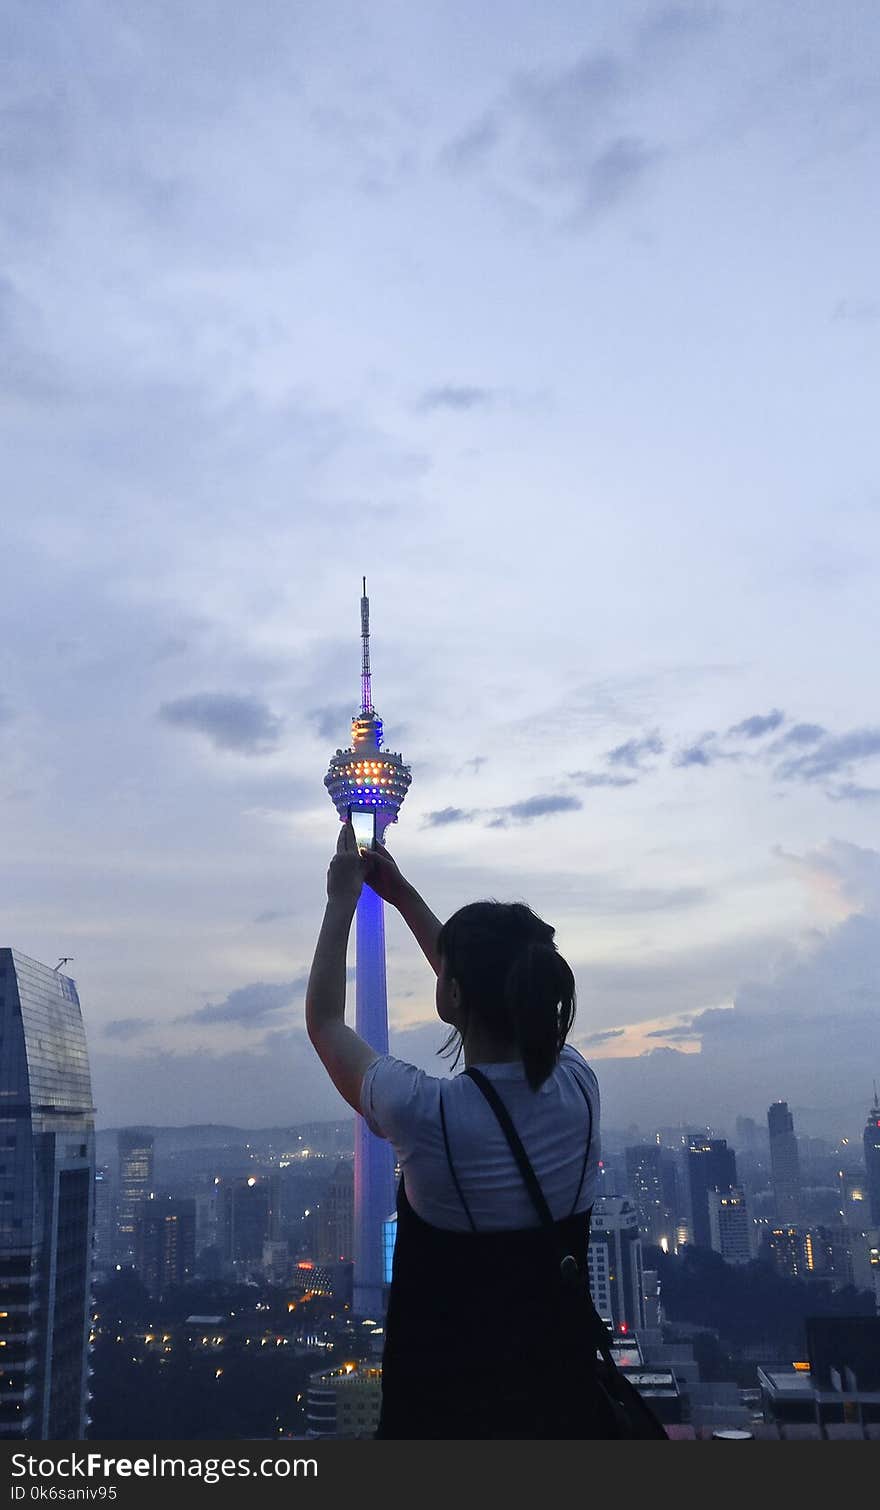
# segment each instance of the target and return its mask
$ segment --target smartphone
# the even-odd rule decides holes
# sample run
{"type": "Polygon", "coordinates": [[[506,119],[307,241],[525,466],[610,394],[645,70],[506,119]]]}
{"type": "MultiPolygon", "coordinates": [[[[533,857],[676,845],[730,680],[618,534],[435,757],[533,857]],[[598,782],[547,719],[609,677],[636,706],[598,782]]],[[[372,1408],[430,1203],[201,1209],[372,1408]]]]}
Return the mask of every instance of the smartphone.
{"type": "Polygon", "coordinates": [[[376,849],[376,811],[362,811],[349,807],[348,813],[355,835],[358,846],[361,851],[376,849]]]}

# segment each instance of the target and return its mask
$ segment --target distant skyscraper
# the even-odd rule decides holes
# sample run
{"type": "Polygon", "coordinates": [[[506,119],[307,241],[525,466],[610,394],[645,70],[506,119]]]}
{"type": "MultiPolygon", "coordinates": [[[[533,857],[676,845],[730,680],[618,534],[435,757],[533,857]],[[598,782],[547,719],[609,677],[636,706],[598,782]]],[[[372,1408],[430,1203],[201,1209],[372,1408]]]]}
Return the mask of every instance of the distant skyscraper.
{"type": "Polygon", "coordinates": [[[729,1148],[725,1139],[692,1138],[687,1151],[687,1160],[691,1213],[691,1240],[694,1245],[710,1248],[711,1244],[709,1221],[708,1192],[712,1190],[728,1191],[737,1187],[735,1152],[729,1148]]]}
{"type": "Polygon", "coordinates": [[[770,1148],[771,1174],[777,1221],[783,1225],[796,1223],[800,1220],[801,1198],[801,1189],[799,1155],[797,1139],[794,1133],[793,1118],[785,1101],[772,1104],[768,1110],[768,1125],[770,1148]]]}
{"type": "Polygon", "coordinates": [[[160,1199],[147,1201],[140,1217],[139,1272],[146,1289],[152,1297],[157,1298],[182,1285],[193,1277],[195,1265],[195,1201],[191,1199],[160,1199]]]}
{"type": "Polygon", "coordinates": [[[0,949],[0,1335],[0,1439],[73,1440],[84,1438],[87,1424],[87,1371],[94,1200],[94,1112],[84,1027],[74,980],[9,948],[0,949]]]}
{"type": "MultiPolygon", "coordinates": [[[[400,755],[382,749],[383,725],[372,704],[369,636],[369,602],[364,581],[361,609],[362,658],[361,710],[352,720],[352,743],[348,750],[337,749],[324,783],[342,821],[346,820],[350,809],[375,814],[376,843],[384,843],[385,828],[396,818],[411,782],[411,773],[400,755]]],[[[371,1133],[362,1117],[355,1118],[354,1203],[354,1314],[364,1317],[378,1317],[384,1306],[382,1225],[394,1207],[393,1156],[390,1144],[371,1133]]],[[[367,885],[362,890],[357,909],[356,1030],[380,1054],[388,1053],[388,1036],[384,920],[384,903],[367,885]]]]}
{"type": "Polygon", "coordinates": [[[593,1205],[590,1241],[587,1254],[590,1290],[597,1310],[617,1331],[624,1329],[629,1331],[644,1328],[644,1311],[642,1259],[637,1210],[634,1202],[625,1198],[599,1197],[593,1205]]]}
{"type": "Polygon", "coordinates": [[[109,1165],[104,1164],[96,1168],[94,1200],[94,1274],[103,1278],[110,1271],[115,1261],[115,1204],[112,1173],[109,1165]]]}
{"type": "Polygon", "coordinates": [[[717,1190],[707,1191],[707,1197],[711,1246],[728,1263],[736,1265],[748,1263],[753,1258],[751,1233],[752,1229],[744,1193],[741,1189],[717,1190]]]}
{"type": "Polygon", "coordinates": [[[666,1241],[661,1234],[660,1245],[668,1251],[676,1249],[680,1240],[686,1244],[688,1235],[687,1213],[689,1209],[689,1200],[681,1149],[675,1150],[662,1147],[660,1167],[663,1203],[666,1211],[670,1230],[666,1241]]]}
{"type": "Polygon", "coordinates": [[[791,1278],[802,1278],[807,1271],[808,1256],[805,1247],[803,1235],[798,1227],[793,1225],[778,1225],[764,1229],[763,1237],[763,1257],[768,1257],[780,1273],[791,1278]]]}
{"type": "Polygon", "coordinates": [[[194,1199],[195,1205],[196,1235],[196,1249],[197,1257],[204,1249],[217,1247],[219,1239],[219,1194],[221,1187],[220,1178],[216,1177],[196,1192],[194,1199]]]}
{"type": "Polygon", "coordinates": [[[354,1171],[351,1159],[343,1159],[338,1164],[327,1192],[318,1209],[316,1257],[319,1264],[329,1265],[352,1261],[354,1254],[354,1171]]]}
{"type": "Polygon", "coordinates": [[[220,1215],[219,1220],[223,1257],[226,1262],[236,1266],[257,1267],[262,1264],[264,1244],[275,1237],[275,1212],[277,1205],[272,1177],[250,1176],[246,1178],[223,1180],[220,1186],[220,1215]]]}
{"type": "Polygon", "coordinates": [[[871,1223],[872,1227],[880,1227],[880,1104],[875,1083],[873,1104],[868,1114],[863,1138],[867,1188],[871,1223]]]}
{"type": "Polygon", "coordinates": [[[666,1182],[664,1178],[664,1159],[667,1153],[658,1143],[630,1146],[625,1150],[627,1187],[637,1206],[640,1231],[646,1242],[659,1246],[665,1238],[668,1247],[673,1245],[674,1225],[666,1199],[666,1182]]]}
{"type": "Polygon", "coordinates": [[[116,1232],[117,1236],[116,1261],[123,1266],[136,1266],[140,1256],[140,1219],[153,1190],[154,1166],[154,1136],[140,1127],[120,1130],[118,1137],[118,1152],[119,1164],[116,1232]]]}

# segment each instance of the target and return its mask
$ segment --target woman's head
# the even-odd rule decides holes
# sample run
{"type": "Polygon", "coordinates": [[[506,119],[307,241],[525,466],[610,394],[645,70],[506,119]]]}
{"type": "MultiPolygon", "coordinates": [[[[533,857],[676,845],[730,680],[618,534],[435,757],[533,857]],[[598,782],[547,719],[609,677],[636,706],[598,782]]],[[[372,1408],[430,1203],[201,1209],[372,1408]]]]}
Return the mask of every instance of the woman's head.
{"type": "MultiPolygon", "coordinates": [[[[575,1016],[575,986],[573,974],[554,943],[555,930],[524,904],[480,901],[461,908],[442,926],[437,943],[441,967],[437,991],[437,1013],[464,1037],[470,1026],[479,1026],[486,1035],[509,1045],[522,1058],[529,1083],[536,1090],[553,1070],[575,1016]]],[[[445,1048],[455,1042],[454,1033],[445,1048]]]]}

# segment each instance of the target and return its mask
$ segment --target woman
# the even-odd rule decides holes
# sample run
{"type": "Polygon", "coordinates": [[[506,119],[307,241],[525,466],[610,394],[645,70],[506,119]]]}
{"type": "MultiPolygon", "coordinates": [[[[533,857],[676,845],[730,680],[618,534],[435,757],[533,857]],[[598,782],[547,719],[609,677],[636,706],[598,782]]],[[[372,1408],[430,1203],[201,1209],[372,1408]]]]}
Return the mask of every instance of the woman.
{"type": "Polygon", "coordinates": [[[383,1404],[378,1436],[395,1438],[550,1438],[604,1436],[608,1427],[592,1384],[595,1341],[585,1295],[589,1217],[598,1184],[599,1100],[596,1076],[578,1053],[564,1044],[575,1012],[574,978],[553,942],[554,930],[522,904],[474,903],[441,925],[383,848],[362,854],[346,822],[328,873],[328,901],[306,993],[306,1023],[311,1040],[339,1092],[378,1136],[390,1139],[401,1167],[397,1237],[383,1360],[383,1404]],[[400,911],[435,972],[437,1015],[459,1035],[466,1071],[452,1079],[434,1077],[389,1055],[380,1055],[344,1023],[346,944],[363,881],[400,911]],[[509,1119],[525,1150],[526,1167],[501,1123],[509,1119]]]}

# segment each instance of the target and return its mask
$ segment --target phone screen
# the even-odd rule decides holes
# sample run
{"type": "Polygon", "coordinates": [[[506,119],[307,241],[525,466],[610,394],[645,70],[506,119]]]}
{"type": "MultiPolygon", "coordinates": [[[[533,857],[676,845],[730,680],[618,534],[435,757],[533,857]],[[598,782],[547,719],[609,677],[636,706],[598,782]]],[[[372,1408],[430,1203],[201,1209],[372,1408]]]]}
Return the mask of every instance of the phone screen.
{"type": "Polygon", "coordinates": [[[376,813],[349,809],[351,821],[359,849],[364,850],[375,849],[376,819],[376,813]]]}

